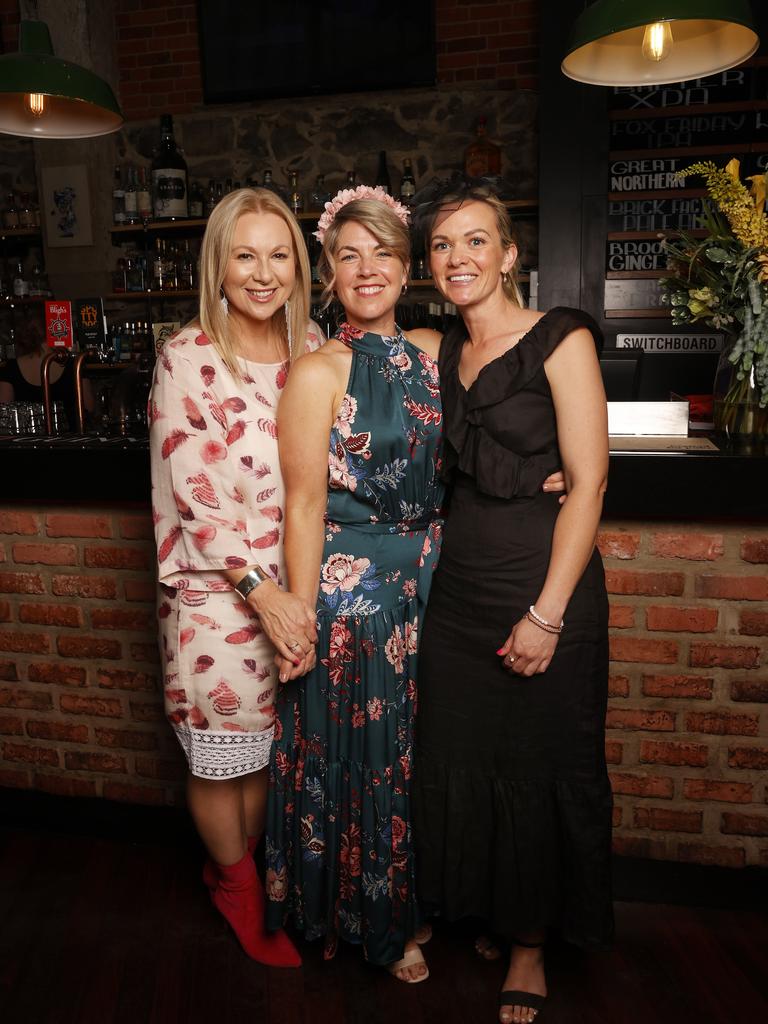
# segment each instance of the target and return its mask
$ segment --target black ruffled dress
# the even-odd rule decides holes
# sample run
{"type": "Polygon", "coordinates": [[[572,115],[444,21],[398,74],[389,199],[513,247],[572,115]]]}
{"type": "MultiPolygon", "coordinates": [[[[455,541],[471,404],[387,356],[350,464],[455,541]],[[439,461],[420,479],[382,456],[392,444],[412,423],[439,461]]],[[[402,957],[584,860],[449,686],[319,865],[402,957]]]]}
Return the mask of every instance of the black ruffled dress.
{"type": "Polygon", "coordinates": [[[495,652],[540,593],[548,567],[553,533],[559,509],[558,496],[541,491],[544,478],[560,466],[554,409],[543,363],[563,338],[577,327],[588,327],[600,346],[600,332],[593,320],[582,312],[561,307],[549,311],[512,349],[483,368],[474,384],[465,391],[457,373],[466,331],[461,323],[444,337],[440,359],[445,445],[444,473],[451,490],[441,558],[433,582],[420,649],[419,694],[413,798],[419,889],[423,911],[452,919],[482,917],[495,933],[509,937],[556,926],[567,940],[586,948],[606,948],[614,935],[610,882],[611,794],[604,757],[604,726],[608,672],[608,605],[601,559],[595,550],[565,612],[565,627],[548,671],[529,678],[510,675],[495,652]]]}

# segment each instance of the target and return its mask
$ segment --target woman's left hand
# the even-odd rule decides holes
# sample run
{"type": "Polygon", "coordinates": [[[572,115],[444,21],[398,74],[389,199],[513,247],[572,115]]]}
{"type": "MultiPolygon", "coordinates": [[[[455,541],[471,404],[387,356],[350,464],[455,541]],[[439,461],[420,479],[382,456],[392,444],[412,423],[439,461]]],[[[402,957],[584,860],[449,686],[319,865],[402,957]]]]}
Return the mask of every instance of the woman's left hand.
{"type": "Polygon", "coordinates": [[[275,655],[275,662],[278,668],[279,682],[282,684],[301,676],[305,675],[314,668],[316,661],[316,648],[313,646],[309,652],[301,659],[298,665],[278,654],[275,655]]]}
{"type": "Polygon", "coordinates": [[[524,676],[529,676],[546,671],[553,657],[559,637],[554,633],[550,633],[531,623],[527,617],[523,617],[513,628],[509,636],[503,645],[496,653],[503,658],[503,667],[509,671],[524,676]]]}

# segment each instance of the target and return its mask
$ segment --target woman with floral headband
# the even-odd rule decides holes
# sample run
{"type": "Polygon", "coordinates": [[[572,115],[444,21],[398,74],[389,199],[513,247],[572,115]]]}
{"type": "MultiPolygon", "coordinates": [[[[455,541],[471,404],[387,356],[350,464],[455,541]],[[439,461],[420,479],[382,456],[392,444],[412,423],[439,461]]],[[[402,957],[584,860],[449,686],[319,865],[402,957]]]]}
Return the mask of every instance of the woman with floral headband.
{"type": "MultiPolygon", "coordinates": [[[[436,285],[462,316],[443,340],[439,361],[444,414],[444,478],[451,486],[444,541],[422,635],[419,682],[420,707],[414,782],[414,814],[420,894],[425,912],[439,912],[445,919],[480,918],[512,948],[498,1012],[501,1022],[533,1022],[547,995],[541,947],[549,926],[559,927],[565,938],[589,949],[605,946],[612,936],[610,877],[611,797],[604,756],[604,724],[608,671],[607,600],[603,570],[595,542],[608,466],[607,415],[596,349],[601,339],[596,323],[581,311],[559,307],[543,314],[523,308],[513,273],[517,254],[505,205],[489,189],[461,181],[435,188],[418,209],[436,285]],[[541,491],[543,478],[562,464],[569,495],[561,511],[555,496],[541,491]]],[[[487,938],[477,945],[480,955],[494,955],[487,938]]]]}
{"type": "Polygon", "coordinates": [[[338,938],[362,945],[366,959],[410,983],[424,980],[428,973],[418,943],[428,938],[428,930],[420,931],[415,892],[410,800],[418,628],[440,539],[442,494],[437,453],[442,421],[436,363],[439,335],[425,329],[404,334],[395,321],[395,305],[407,285],[410,251],[406,209],[378,188],[360,187],[340,193],[321,217],[317,234],[323,245],[320,267],[326,299],[335,294],[345,311],[345,321],[326,346],[296,364],[282,399],[279,418],[281,464],[286,486],[286,560],[290,589],[318,610],[317,665],[304,679],[291,664],[282,662],[275,740],[271,760],[266,856],[269,925],[277,928],[290,913],[307,938],[324,937],[326,956],[333,956],[338,938]]]}

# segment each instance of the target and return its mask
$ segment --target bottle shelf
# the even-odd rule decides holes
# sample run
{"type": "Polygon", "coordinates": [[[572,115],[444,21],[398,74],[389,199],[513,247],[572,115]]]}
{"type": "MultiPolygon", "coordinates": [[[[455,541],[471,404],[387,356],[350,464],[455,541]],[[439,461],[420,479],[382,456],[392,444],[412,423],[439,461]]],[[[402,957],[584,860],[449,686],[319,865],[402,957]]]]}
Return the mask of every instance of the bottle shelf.
{"type": "Polygon", "coordinates": [[[0,298],[0,307],[6,308],[18,305],[38,305],[51,300],[51,299],[39,296],[25,297],[5,296],[0,298]]]}
{"type": "MultiPolygon", "coordinates": [[[[139,235],[145,232],[151,233],[180,232],[188,229],[205,228],[208,222],[208,218],[190,218],[175,220],[151,220],[145,222],[121,225],[113,225],[110,230],[112,235],[122,236],[139,235]]],[[[538,199],[517,199],[505,201],[505,206],[511,210],[534,210],[538,208],[538,199]]],[[[317,221],[323,211],[310,211],[296,214],[296,219],[302,223],[317,221]]],[[[18,234],[41,234],[38,230],[14,229],[5,233],[8,237],[18,234]]]]}
{"type": "Polygon", "coordinates": [[[42,233],[40,228],[0,228],[0,240],[4,240],[10,238],[17,238],[24,237],[28,238],[35,237],[42,238],[42,233]]]}
{"type": "Polygon", "coordinates": [[[104,300],[115,301],[146,301],[148,298],[154,300],[196,298],[199,294],[198,289],[192,290],[174,290],[152,291],[152,290],[109,293],[104,296],[104,300]]]}

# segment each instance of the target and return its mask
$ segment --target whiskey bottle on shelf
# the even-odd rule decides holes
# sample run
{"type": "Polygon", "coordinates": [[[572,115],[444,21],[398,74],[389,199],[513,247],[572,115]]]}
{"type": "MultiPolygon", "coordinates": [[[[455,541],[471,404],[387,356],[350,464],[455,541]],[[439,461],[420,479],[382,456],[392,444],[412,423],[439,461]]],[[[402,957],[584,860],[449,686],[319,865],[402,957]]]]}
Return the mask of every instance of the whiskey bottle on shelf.
{"type": "Polygon", "coordinates": [[[176,146],[173,130],[173,120],[171,115],[161,115],[161,142],[152,162],[151,175],[154,197],[154,214],[156,219],[179,219],[188,217],[187,172],[187,164],[176,146]]]}
{"type": "Polygon", "coordinates": [[[216,192],[214,179],[209,179],[208,187],[205,193],[203,209],[203,214],[205,217],[209,217],[216,205],[216,192]]]}
{"type": "Polygon", "coordinates": [[[153,259],[152,272],[152,291],[161,291],[166,290],[167,286],[166,281],[166,265],[163,239],[155,238],[155,251],[153,259]]]}
{"type": "Polygon", "coordinates": [[[416,189],[415,180],[413,173],[411,159],[406,157],[403,162],[404,168],[403,176],[401,182],[399,198],[400,202],[407,206],[411,206],[416,189]]]}
{"type": "Polygon", "coordinates": [[[116,225],[122,225],[126,222],[125,199],[125,192],[123,187],[121,169],[119,165],[114,170],[112,196],[112,205],[113,223],[116,225]]]}
{"type": "Polygon", "coordinates": [[[149,188],[147,184],[146,171],[144,167],[138,168],[138,179],[136,188],[137,208],[138,216],[141,221],[147,221],[151,219],[153,210],[151,196],[149,188]]]}
{"type": "Polygon", "coordinates": [[[376,186],[381,186],[387,193],[391,194],[391,184],[389,174],[387,167],[386,155],[386,151],[380,151],[379,156],[377,173],[375,183],[376,186]]]}
{"type": "Polygon", "coordinates": [[[303,196],[298,186],[298,172],[294,170],[287,171],[289,178],[289,186],[288,205],[292,212],[296,215],[302,212],[304,207],[304,203],[303,196]]]}
{"type": "Polygon", "coordinates": [[[135,170],[131,165],[127,169],[125,190],[124,195],[124,202],[126,223],[134,224],[139,222],[138,203],[138,194],[135,179],[135,170]]]}
{"type": "Polygon", "coordinates": [[[487,138],[487,122],[485,117],[481,116],[478,120],[476,130],[476,136],[473,142],[465,149],[464,164],[465,173],[471,177],[493,176],[501,174],[501,149],[487,138]]]}
{"type": "Polygon", "coordinates": [[[204,202],[202,189],[198,182],[194,182],[190,190],[189,199],[189,214],[191,218],[199,219],[203,217],[204,202]]]}
{"type": "Polygon", "coordinates": [[[325,185],[324,174],[317,175],[315,185],[310,195],[310,207],[311,211],[320,213],[324,210],[325,204],[330,198],[330,194],[325,185]]]}
{"type": "Polygon", "coordinates": [[[14,229],[19,227],[19,216],[18,209],[15,202],[15,198],[13,193],[9,193],[7,197],[6,206],[3,212],[2,218],[3,226],[7,229],[14,229]]]}

